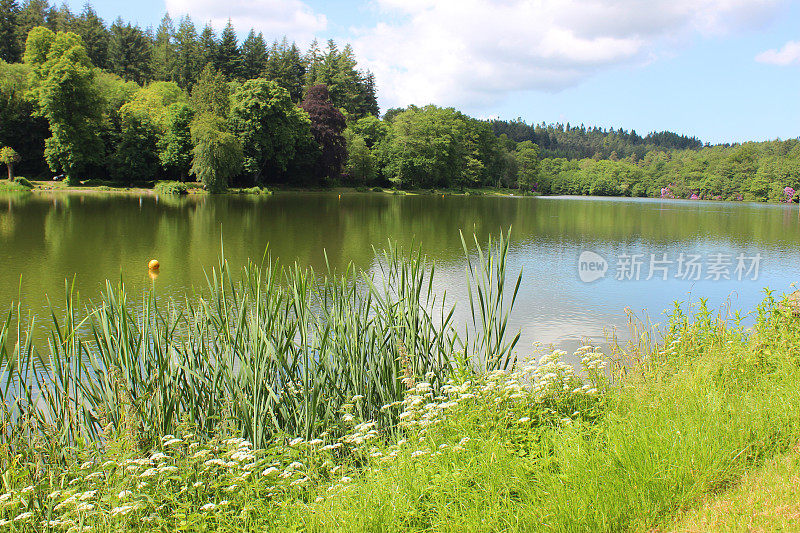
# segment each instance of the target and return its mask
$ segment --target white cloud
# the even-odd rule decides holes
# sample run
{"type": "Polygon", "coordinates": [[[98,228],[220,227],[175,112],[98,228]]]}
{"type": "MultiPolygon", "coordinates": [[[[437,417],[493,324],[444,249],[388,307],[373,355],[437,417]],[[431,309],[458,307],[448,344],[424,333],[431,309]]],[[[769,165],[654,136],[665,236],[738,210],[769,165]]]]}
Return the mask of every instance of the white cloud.
{"type": "Polygon", "coordinates": [[[300,43],[310,42],[316,33],[327,28],[327,19],[325,15],[316,13],[307,5],[299,0],[169,0],[165,0],[166,10],[175,18],[187,14],[198,23],[210,22],[215,28],[222,29],[230,18],[237,31],[247,31],[251,28],[264,33],[267,39],[279,38],[285,35],[300,43]]]}
{"type": "Polygon", "coordinates": [[[710,37],[738,29],[757,26],[772,19],[781,0],[374,0],[384,22],[356,31],[354,46],[359,59],[375,73],[383,106],[432,103],[477,108],[491,104],[515,92],[529,89],[556,91],[576,85],[600,70],[627,64],[644,64],[697,36],[710,37]]]}
{"type": "Polygon", "coordinates": [[[800,42],[793,41],[789,41],[781,49],[773,49],[767,50],[756,56],[756,61],[763,63],[785,66],[794,63],[800,63],[800,42]]]}

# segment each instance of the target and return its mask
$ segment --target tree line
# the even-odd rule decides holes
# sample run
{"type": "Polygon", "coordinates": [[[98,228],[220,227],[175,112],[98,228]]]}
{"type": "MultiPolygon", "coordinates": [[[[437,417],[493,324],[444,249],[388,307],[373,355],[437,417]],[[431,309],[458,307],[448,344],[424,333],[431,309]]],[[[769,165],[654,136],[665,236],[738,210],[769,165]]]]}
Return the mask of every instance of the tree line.
{"type": "Polygon", "coordinates": [[[791,201],[800,186],[800,155],[796,140],[711,146],[698,139],[666,131],[641,136],[634,131],[559,124],[528,124],[522,120],[478,120],[453,109],[431,105],[389,109],[380,117],[373,74],[358,67],[352,48],[329,41],[322,49],[316,41],[304,52],[284,38],[268,46],[262,34],[251,29],[241,44],[230,21],[219,36],[208,24],[199,32],[188,16],[175,26],[167,14],[156,29],[142,29],[118,19],[107,27],[88,4],[76,16],[65,5],[56,9],[43,0],[0,0],[0,147],[8,147],[3,156],[21,175],[38,176],[59,172],[74,182],[90,179],[111,180],[124,185],[164,179],[176,180],[199,179],[209,190],[223,190],[228,186],[278,185],[311,186],[340,184],[418,189],[502,187],[532,194],[570,194],[791,201]]]}
{"type": "Polygon", "coordinates": [[[339,179],[346,157],[345,122],[379,114],[373,74],[359,69],[351,47],[329,41],[323,50],[315,41],[305,54],[285,38],[267,47],[262,34],[251,31],[240,44],[230,21],[219,37],[209,25],[198,35],[190,18],[184,17],[175,31],[167,14],[155,32],[117,20],[107,28],[88,3],[80,15],[73,15],[65,5],[57,10],[42,0],[29,0],[20,7],[15,0],[0,0],[0,145],[15,149],[18,172],[33,176],[46,175],[47,171],[63,173],[72,183],[89,179],[112,180],[125,185],[159,179],[185,180],[193,175],[212,190],[222,190],[230,183],[247,186],[282,182],[311,186],[339,179]]]}

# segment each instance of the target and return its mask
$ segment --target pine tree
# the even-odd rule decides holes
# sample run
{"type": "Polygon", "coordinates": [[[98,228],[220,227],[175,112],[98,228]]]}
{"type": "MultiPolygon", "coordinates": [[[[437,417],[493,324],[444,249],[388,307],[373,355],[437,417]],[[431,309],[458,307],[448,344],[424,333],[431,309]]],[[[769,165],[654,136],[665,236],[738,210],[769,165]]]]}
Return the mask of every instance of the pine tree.
{"type": "Polygon", "coordinates": [[[119,17],[110,27],[111,40],[109,50],[109,63],[113,72],[128,81],[134,81],[142,85],[152,78],[151,65],[152,52],[150,41],[138,26],[133,26],[129,23],[125,24],[119,17]]]}
{"type": "Polygon", "coordinates": [[[20,44],[16,37],[17,27],[20,10],[16,0],[0,0],[0,59],[12,63],[18,62],[21,57],[21,49],[20,44]]]}
{"type": "Polygon", "coordinates": [[[205,67],[210,64],[212,65],[216,64],[218,49],[217,37],[211,25],[207,24],[200,35],[198,47],[199,60],[198,71],[202,72],[205,67]]]}
{"type": "Polygon", "coordinates": [[[200,61],[197,33],[194,24],[187,15],[181,21],[175,36],[175,65],[173,78],[179,86],[186,88],[191,87],[196,80],[199,73],[198,69],[200,61]]]}
{"type": "Polygon", "coordinates": [[[243,41],[241,49],[241,76],[245,79],[252,79],[260,77],[266,67],[267,59],[267,52],[262,33],[257,34],[251,29],[246,39],[243,41]]]}
{"type": "Polygon", "coordinates": [[[76,18],[70,10],[68,5],[64,3],[57,9],[51,7],[52,21],[51,25],[54,25],[54,31],[67,32],[75,31],[76,18]]]}
{"type": "Polygon", "coordinates": [[[302,98],[305,84],[306,70],[305,64],[303,60],[301,52],[293,41],[286,54],[287,56],[285,63],[287,66],[287,88],[294,102],[299,102],[302,98]]]}
{"type": "Polygon", "coordinates": [[[229,79],[233,79],[239,76],[241,65],[240,51],[238,47],[236,35],[231,20],[229,19],[221,35],[217,56],[217,64],[216,68],[221,72],[229,79]]]}
{"type": "Polygon", "coordinates": [[[174,27],[171,18],[167,12],[162,19],[158,27],[154,38],[153,55],[153,63],[152,67],[154,79],[158,80],[169,81],[173,80],[173,75],[175,68],[174,27]]]}
{"type": "Polygon", "coordinates": [[[309,50],[304,58],[306,72],[305,77],[305,86],[311,86],[316,82],[323,56],[320,50],[318,40],[314,39],[311,44],[309,50]]]}
{"type": "Polygon", "coordinates": [[[360,93],[357,111],[357,115],[361,117],[369,115],[378,117],[380,112],[377,100],[376,88],[374,74],[368,70],[365,73],[361,74],[359,83],[360,89],[360,93]]]}
{"type": "Polygon", "coordinates": [[[267,78],[274,80],[282,87],[288,90],[293,101],[298,102],[302,99],[306,78],[306,66],[298,48],[294,43],[290,46],[285,36],[281,43],[273,42],[269,54],[265,71],[267,78]]]}
{"type": "Polygon", "coordinates": [[[75,27],[76,33],[82,37],[88,55],[93,64],[98,67],[104,69],[108,69],[108,57],[110,41],[110,35],[102,20],[98,16],[89,3],[86,3],[82,12],[77,18],[75,22],[75,27]]]}
{"type": "Polygon", "coordinates": [[[196,84],[191,88],[191,100],[197,115],[206,114],[212,114],[225,119],[228,115],[230,104],[230,90],[223,74],[218,71],[211,65],[206,65],[199,77],[196,84]]]}
{"type": "Polygon", "coordinates": [[[19,12],[17,19],[17,31],[16,36],[18,48],[21,54],[24,53],[27,36],[31,29],[38,26],[44,26],[48,23],[48,18],[52,18],[51,12],[52,10],[49,6],[47,0],[27,0],[19,12]]]}

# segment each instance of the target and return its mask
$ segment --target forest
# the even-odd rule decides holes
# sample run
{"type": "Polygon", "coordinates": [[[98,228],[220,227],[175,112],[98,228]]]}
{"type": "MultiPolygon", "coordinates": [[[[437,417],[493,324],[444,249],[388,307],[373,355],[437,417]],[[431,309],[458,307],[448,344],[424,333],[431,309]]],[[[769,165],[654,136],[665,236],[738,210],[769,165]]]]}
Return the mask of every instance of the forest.
{"type": "Polygon", "coordinates": [[[230,22],[219,34],[208,24],[200,30],[188,16],[174,22],[167,13],[157,28],[144,28],[118,19],[107,25],[88,3],[78,15],[65,6],[53,7],[45,0],[0,0],[0,159],[10,174],[45,179],[61,174],[72,185],[108,182],[123,186],[146,185],[160,180],[199,181],[212,193],[230,187],[323,187],[338,186],[473,190],[487,187],[513,189],[523,194],[559,194],[772,201],[794,201],[800,188],[800,150],[797,139],[718,145],[705,144],[698,138],[665,131],[640,135],[632,130],[565,124],[529,124],[523,120],[477,120],[457,110],[431,105],[389,109],[380,115],[374,74],[359,66],[352,46],[314,41],[305,51],[285,37],[271,42],[251,28],[243,40],[230,22]]]}

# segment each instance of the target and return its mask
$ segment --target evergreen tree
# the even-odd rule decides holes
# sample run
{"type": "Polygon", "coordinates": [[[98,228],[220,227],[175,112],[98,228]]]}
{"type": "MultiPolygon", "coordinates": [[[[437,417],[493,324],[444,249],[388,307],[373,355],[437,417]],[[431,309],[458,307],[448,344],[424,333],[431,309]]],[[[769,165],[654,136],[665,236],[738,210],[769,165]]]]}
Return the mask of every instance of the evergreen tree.
{"type": "Polygon", "coordinates": [[[221,72],[230,80],[239,76],[241,65],[241,58],[236,36],[231,20],[229,19],[222,33],[217,51],[217,59],[216,68],[221,72]]]}
{"type": "Polygon", "coordinates": [[[173,77],[180,87],[187,88],[191,87],[197,78],[200,60],[197,35],[195,27],[189,16],[185,16],[181,21],[175,36],[175,65],[173,77]]]}
{"type": "Polygon", "coordinates": [[[318,40],[314,38],[304,58],[304,62],[306,70],[304,86],[311,86],[316,82],[319,72],[323,56],[320,50],[318,40]]]}
{"type": "Polygon", "coordinates": [[[223,74],[210,65],[206,65],[199,77],[196,84],[192,87],[191,96],[195,111],[198,115],[208,113],[224,118],[228,116],[230,91],[227,83],[223,74]]]}
{"type": "Polygon", "coordinates": [[[152,54],[151,43],[139,27],[123,23],[122,19],[118,18],[109,29],[111,38],[109,50],[109,63],[113,72],[128,81],[134,81],[139,84],[143,84],[152,78],[151,65],[152,54]]]}
{"type": "Polygon", "coordinates": [[[88,55],[93,64],[98,67],[104,69],[108,68],[108,58],[110,42],[110,33],[103,22],[88,2],[75,22],[75,31],[83,40],[88,55]]]}
{"type": "Polygon", "coordinates": [[[174,40],[175,32],[171,17],[167,12],[162,19],[156,31],[154,38],[152,71],[155,80],[172,81],[175,68],[175,49],[174,40]]]}
{"type": "Polygon", "coordinates": [[[355,108],[357,116],[364,117],[369,115],[377,117],[380,113],[377,98],[374,74],[367,70],[365,73],[360,74],[358,83],[359,87],[359,93],[355,108]]]}
{"type": "Polygon", "coordinates": [[[75,32],[76,28],[76,18],[70,10],[68,5],[64,3],[57,9],[51,7],[51,17],[49,26],[52,26],[54,31],[63,32],[75,32]]]}
{"type": "Polygon", "coordinates": [[[47,25],[48,20],[52,20],[52,10],[49,6],[47,0],[26,0],[17,17],[17,32],[16,36],[18,48],[21,55],[24,51],[28,34],[35,27],[47,25]]]}
{"type": "Polygon", "coordinates": [[[254,30],[251,29],[246,39],[243,41],[241,49],[241,76],[245,79],[254,79],[260,77],[266,67],[267,59],[267,52],[262,33],[255,34],[254,30]]]}
{"type": "Polygon", "coordinates": [[[266,77],[277,82],[281,87],[286,88],[294,102],[298,102],[302,99],[306,78],[306,68],[299,50],[295,44],[289,45],[285,36],[280,45],[276,40],[272,45],[269,54],[265,71],[266,77]]]}
{"type": "Polygon", "coordinates": [[[0,0],[0,59],[12,63],[19,62],[21,55],[21,50],[17,36],[17,27],[20,10],[16,0],[0,0]]]}
{"type": "Polygon", "coordinates": [[[218,47],[217,38],[212,26],[208,23],[204,28],[199,38],[198,49],[199,60],[198,71],[201,72],[208,65],[215,65],[218,51],[218,47]]]}

